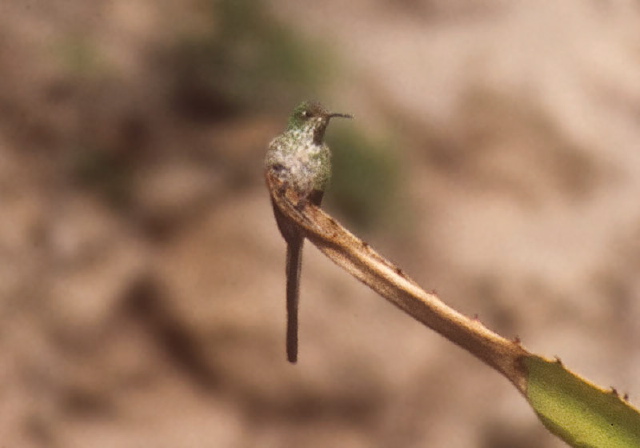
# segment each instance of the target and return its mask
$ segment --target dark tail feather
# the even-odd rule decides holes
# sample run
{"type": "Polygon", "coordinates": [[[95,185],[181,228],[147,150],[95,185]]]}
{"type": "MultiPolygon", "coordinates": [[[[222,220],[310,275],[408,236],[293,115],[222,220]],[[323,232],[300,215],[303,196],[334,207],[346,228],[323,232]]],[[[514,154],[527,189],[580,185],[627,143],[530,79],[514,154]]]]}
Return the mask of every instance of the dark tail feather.
{"type": "Polygon", "coordinates": [[[290,242],[287,246],[287,262],[286,266],[287,282],[286,288],[287,312],[287,329],[286,344],[288,362],[297,363],[298,343],[298,315],[299,293],[300,277],[302,257],[303,237],[298,241],[290,242]]]}

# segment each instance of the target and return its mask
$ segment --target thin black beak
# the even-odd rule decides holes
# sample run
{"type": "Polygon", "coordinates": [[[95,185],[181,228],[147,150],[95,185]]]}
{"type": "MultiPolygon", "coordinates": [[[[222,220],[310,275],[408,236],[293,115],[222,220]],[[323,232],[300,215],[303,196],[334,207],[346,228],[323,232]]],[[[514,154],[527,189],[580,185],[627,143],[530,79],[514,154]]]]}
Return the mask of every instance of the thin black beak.
{"type": "Polygon", "coordinates": [[[330,118],[337,117],[353,119],[353,116],[348,114],[336,113],[331,113],[327,116],[330,118]]]}

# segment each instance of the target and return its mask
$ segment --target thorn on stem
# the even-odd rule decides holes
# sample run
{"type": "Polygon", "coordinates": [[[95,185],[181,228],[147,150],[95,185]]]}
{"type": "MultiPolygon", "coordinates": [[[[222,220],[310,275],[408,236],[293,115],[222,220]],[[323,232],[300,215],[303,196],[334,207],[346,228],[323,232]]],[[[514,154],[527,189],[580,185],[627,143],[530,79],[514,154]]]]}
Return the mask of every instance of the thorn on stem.
{"type": "Polygon", "coordinates": [[[611,388],[610,393],[618,397],[619,397],[619,395],[617,389],[611,385],[610,390],[611,388]]]}

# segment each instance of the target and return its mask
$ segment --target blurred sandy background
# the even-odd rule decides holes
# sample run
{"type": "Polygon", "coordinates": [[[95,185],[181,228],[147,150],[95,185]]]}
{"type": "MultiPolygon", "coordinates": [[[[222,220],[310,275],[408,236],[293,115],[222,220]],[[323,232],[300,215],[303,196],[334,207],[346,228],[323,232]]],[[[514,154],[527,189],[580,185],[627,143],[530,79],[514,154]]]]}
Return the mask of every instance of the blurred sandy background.
{"type": "Polygon", "coordinates": [[[284,245],[276,228],[261,173],[267,142],[284,128],[289,110],[302,99],[318,98],[335,111],[353,113],[357,120],[332,123],[328,131],[335,156],[335,177],[325,208],[399,265],[427,289],[436,289],[446,302],[509,338],[519,335],[526,347],[549,356],[559,355],[566,364],[604,387],[613,385],[638,405],[640,386],[640,4],[629,0],[563,1],[325,0],[321,1],[19,0],[0,5],[0,444],[4,447],[559,447],[510,384],[474,358],[407,317],[326,260],[308,244],[302,282],[300,361],[295,367],[286,363],[284,349],[284,245]]]}

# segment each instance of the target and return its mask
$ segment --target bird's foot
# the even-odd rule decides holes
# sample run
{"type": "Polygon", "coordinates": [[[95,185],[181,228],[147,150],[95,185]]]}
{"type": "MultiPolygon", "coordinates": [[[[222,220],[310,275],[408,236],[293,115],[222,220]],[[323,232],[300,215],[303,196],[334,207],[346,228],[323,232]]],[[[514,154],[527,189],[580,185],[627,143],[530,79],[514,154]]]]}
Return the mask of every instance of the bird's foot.
{"type": "Polygon", "coordinates": [[[303,212],[308,202],[307,198],[299,198],[295,205],[296,210],[299,212],[303,212]]]}

